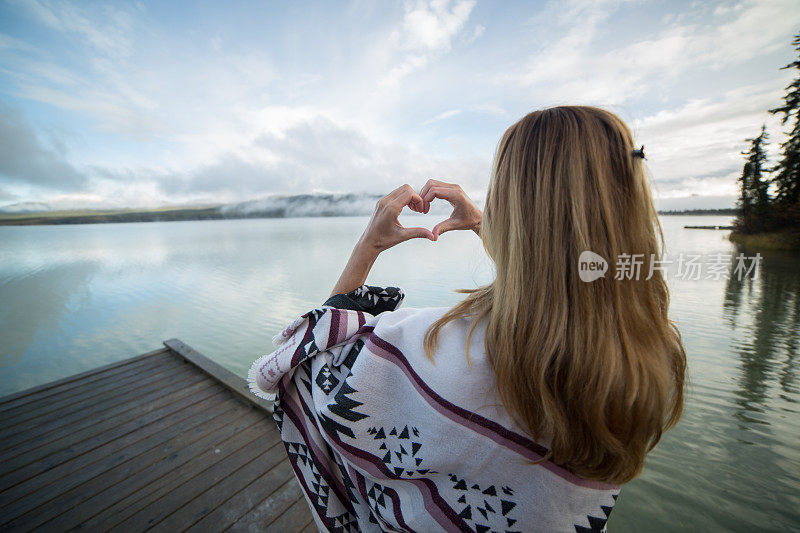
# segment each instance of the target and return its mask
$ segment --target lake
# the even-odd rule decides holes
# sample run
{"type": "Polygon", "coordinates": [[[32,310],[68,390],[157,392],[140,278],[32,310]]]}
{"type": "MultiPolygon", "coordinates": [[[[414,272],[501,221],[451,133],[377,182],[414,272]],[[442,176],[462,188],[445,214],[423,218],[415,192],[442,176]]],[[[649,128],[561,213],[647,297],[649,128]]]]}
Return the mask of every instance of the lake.
{"type": "MultiPolygon", "coordinates": [[[[242,377],[256,357],[272,351],[271,337],[296,316],[325,301],[368,218],[363,217],[270,219],[17,227],[0,227],[0,396],[159,348],[162,341],[175,336],[242,377]]],[[[797,379],[800,338],[800,256],[764,252],[756,269],[739,279],[736,254],[755,255],[736,248],[727,240],[727,231],[682,229],[684,225],[728,225],[730,217],[666,217],[662,218],[666,244],[667,274],[671,289],[671,314],[682,332],[689,362],[689,392],[684,417],[648,457],[643,474],[623,489],[609,523],[609,531],[753,531],[797,530],[800,519],[800,389],[797,379]],[[700,255],[698,278],[687,267],[691,255],[700,255]]],[[[379,258],[367,283],[400,286],[406,291],[405,307],[450,306],[463,297],[451,291],[490,282],[493,269],[476,236],[469,231],[444,234],[439,242],[411,241],[389,250],[379,258]]],[[[428,219],[409,215],[401,221],[415,225],[428,219]]]]}

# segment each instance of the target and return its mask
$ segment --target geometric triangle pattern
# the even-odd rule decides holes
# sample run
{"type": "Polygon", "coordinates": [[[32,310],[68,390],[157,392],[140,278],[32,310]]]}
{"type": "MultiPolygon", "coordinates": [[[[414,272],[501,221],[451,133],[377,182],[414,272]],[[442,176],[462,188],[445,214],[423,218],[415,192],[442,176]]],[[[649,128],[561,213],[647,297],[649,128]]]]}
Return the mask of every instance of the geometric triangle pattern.
{"type": "Polygon", "coordinates": [[[307,484],[309,498],[315,506],[327,520],[330,530],[334,532],[350,532],[354,533],[360,531],[357,514],[346,510],[342,513],[335,516],[327,516],[327,512],[333,507],[329,503],[331,488],[320,473],[314,461],[308,446],[303,443],[285,442],[286,447],[290,461],[303,471],[303,478],[307,484]]]}
{"type": "MultiPolygon", "coordinates": [[[[589,527],[577,524],[574,525],[576,533],[605,533],[607,522],[613,508],[613,506],[605,506],[601,505],[600,509],[603,513],[599,513],[595,516],[591,515],[587,515],[588,526],[589,527]]],[[[611,494],[615,504],[619,494],[619,493],[611,494]]]]}
{"type": "Polygon", "coordinates": [[[273,403],[273,410],[272,417],[277,427],[279,433],[282,433],[283,429],[284,412],[282,408],[280,399],[280,395],[277,395],[273,403]]]}
{"type": "Polygon", "coordinates": [[[381,287],[364,285],[348,293],[348,297],[360,308],[369,310],[370,314],[376,315],[386,311],[393,311],[404,297],[402,289],[395,287],[381,287]]]}
{"type": "Polygon", "coordinates": [[[417,428],[406,425],[401,427],[371,427],[367,429],[367,434],[372,436],[373,448],[370,453],[380,458],[395,478],[411,479],[439,473],[433,469],[425,468],[421,440],[417,428]]]}
{"type": "Polygon", "coordinates": [[[367,501],[370,508],[374,515],[382,519],[386,516],[391,515],[391,512],[387,512],[387,508],[391,505],[391,496],[385,492],[385,487],[377,483],[373,483],[367,492],[367,501]]]}
{"type": "Polygon", "coordinates": [[[462,478],[455,474],[448,475],[453,490],[458,497],[455,503],[451,505],[459,516],[475,531],[483,533],[491,532],[518,533],[520,525],[514,511],[517,506],[514,496],[514,490],[507,486],[501,486],[490,484],[481,485],[462,478]]]}
{"type": "Polygon", "coordinates": [[[310,495],[312,502],[324,508],[328,507],[328,501],[330,488],[320,474],[309,451],[308,446],[303,443],[289,442],[285,442],[285,446],[287,450],[290,460],[294,464],[302,464],[310,475],[305,476],[309,486],[310,495]]]}
{"type": "Polygon", "coordinates": [[[369,416],[354,410],[364,404],[353,399],[348,395],[358,392],[348,384],[347,378],[351,377],[353,373],[349,373],[345,379],[340,383],[335,394],[328,399],[324,410],[329,412],[342,421],[332,418],[323,412],[318,412],[319,422],[326,431],[330,434],[340,434],[355,439],[356,437],[348,423],[356,422],[369,416]]]}
{"type": "Polygon", "coordinates": [[[332,518],[332,522],[333,522],[331,530],[334,533],[340,533],[342,532],[353,533],[361,532],[356,515],[346,512],[343,514],[332,518]]]}
{"type": "Polygon", "coordinates": [[[334,376],[330,368],[327,364],[324,364],[318,373],[315,382],[327,395],[339,384],[339,379],[334,376]]]}

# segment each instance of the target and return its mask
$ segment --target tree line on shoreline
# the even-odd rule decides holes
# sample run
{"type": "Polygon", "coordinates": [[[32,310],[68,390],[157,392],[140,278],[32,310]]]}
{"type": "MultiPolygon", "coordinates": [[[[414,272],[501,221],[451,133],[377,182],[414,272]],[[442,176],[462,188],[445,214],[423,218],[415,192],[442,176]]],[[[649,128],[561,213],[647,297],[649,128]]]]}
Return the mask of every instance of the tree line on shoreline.
{"type": "Polygon", "coordinates": [[[791,126],[787,140],[781,144],[781,159],[776,165],[770,166],[765,152],[769,136],[764,124],[759,135],[747,140],[750,144],[749,149],[741,154],[745,156],[745,162],[739,181],[740,195],[736,208],[737,214],[734,224],[734,233],[745,234],[752,234],[776,232],[800,233],[800,33],[797,33],[792,43],[798,53],[799,58],[781,69],[798,69],[798,76],[786,87],[782,105],[768,111],[772,114],[781,114],[781,125],[785,126],[788,122],[791,126]]]}

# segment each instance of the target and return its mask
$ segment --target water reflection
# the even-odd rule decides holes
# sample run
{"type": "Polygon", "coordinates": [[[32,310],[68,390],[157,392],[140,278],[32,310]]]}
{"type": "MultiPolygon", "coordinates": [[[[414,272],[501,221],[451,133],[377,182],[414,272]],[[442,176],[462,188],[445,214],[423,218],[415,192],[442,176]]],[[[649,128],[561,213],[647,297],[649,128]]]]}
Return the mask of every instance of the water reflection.
{"type": "Polygon", "coordinates": [[[88,283],[98,268],[97,263],[90,261],[81,261],[72,263],[47,266],[41,265],[24,275],[12,276],[0,278],[0,291],[3,297],[0,301],[0,322],[4,331],[14,332],[3,336],[0,348],[0,364],[4,367],[19,362],[30,348],[37,340],[37,336],[46,335],[61,329],[59,321],[68,320],[70,311],[81,305],[80,301],[88,296],[88,283]]]}
{"type": "MultiPolygon", "coordinates": [[[[749,276],[740,281],[737,276],[731,275],[726,285],[723,315],[734,330],[740,326],[746,328],[748,335],[736,346],[741,365],[738,400],[741,409],[736,415],[743,421],[750,423],[761,422],[748,414],[763,409],[771,384],[780,388],[782,398],[793,403],[792,395],[797,395],[798,391],[794,386],[797,371],[795,364],[798,348],[798,331],[800,327],[800,278],[797,274],[797,257],[792,254],[773,252],[760,252],[763,257],[756,280],[749,276]]],[[[753,251],[736,246],[735,254],[753,255],[753,251]]]]}

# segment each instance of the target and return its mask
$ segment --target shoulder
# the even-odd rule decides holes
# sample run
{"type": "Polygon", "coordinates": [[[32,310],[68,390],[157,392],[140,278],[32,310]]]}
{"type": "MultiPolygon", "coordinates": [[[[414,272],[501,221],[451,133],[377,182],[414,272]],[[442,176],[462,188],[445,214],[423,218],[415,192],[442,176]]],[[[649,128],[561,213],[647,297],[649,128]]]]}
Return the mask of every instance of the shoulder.
{"type": "Polygon", "coordinates": [[[426,307],[416,308],[411,307],[407,308],[402,308],[389,312],[382,313],[377,317],[376,327],[379,325],[382,331],[389,333],[394,332],[404,332],[411,333],[420,329],[425,329],[431,325],[443,315],[449,309],[445,307],[426,307]]]}
{"type": "MultiPolygon", "coordinates": [[[[384,313],[376,317],[374,324],[374,332],[382,338],[390,342],[395,341],[409,348],[412,353],[421,353],[425,335],[432,325],[441,318],[451,308],[445,307],[400,308],[392,312],[384,313]]],[[[472,319],[456,318],[446,323],[440,331],[437,346],[437,357],[448,358],[451,354],[465,360],[465,345],[467,336],[473,324],[472,319]]],[[[470,342],[470,354],[483,351],[483,327],[476,327],[470,342]]]]}
{"type": "MultiPolygon", "coordinates": [[[[469,356],[467,356],[467,338],[474,321],[460,318],[447,322],[440,331],[435,349],[429,358],[425,351],[425,336],[430,327],[448,311],[448,307],[424,307],[399,309],[376,316],[369,338],[365,340],[371,358],[377,356],[387,364],[398,367],[410,379],[416,380],[423,388],[438,391],[450,401],[471,406],[476,396],[483,400],[494,391],[493,373],[484,348],[485,328],[478,324],[469,340],[469,356]]],[[[372,384],[378,387],[382,386],[377,380],[372,384]]]]}
{"type": "MultiPolygon", "coordinates": [[[[404,291],[398,287],[385,287],[364,285],[349,293],[334,295],[323,304],[322,308],[339,322],[350,317],[351,321],[358,320],[360,325],[391,342],[405,340],[407,344],[420,346],[425,333],[449,308],[445,307],[400,307],[405,297],[404,291]]],[[[462,321],[454,321],[447,324],[447,331],[457,330],[462,321]]],[[[360,330],[359,334],[365,333],[360,330]]]]}
{"type": "MultiPolygon", "coordinates": [[[[426,359],[424,352],[424,339],[427,332],[433,324],[441,318],[450,308],[444,307],[422,307],[420,308],[405,308],[380,314],[372,321],[374,336],[392,344],[415,359],[426,359]]],[[[466,319],[455,319],[446,323],[440,331],[437,346],[437,357],[448,359],[452,354],[460,359],[464,358],[465,341],[472,322],[466,319]]],[[[478,327],[473,336],[473,340],[481,340],[478,344],[482,345],[483,335],[478,327]]],[[[482,346],[475,346],[476,351],[482,351],[482,346]]]]}

